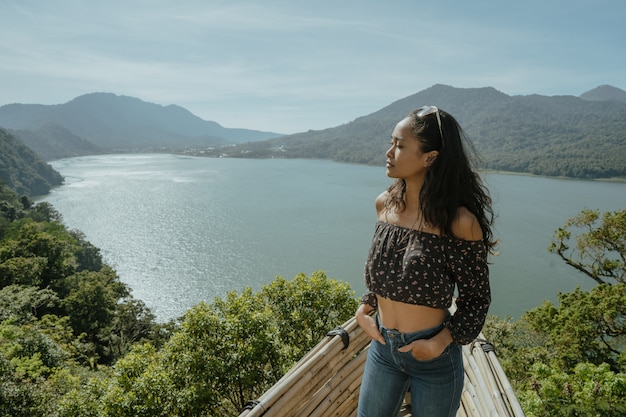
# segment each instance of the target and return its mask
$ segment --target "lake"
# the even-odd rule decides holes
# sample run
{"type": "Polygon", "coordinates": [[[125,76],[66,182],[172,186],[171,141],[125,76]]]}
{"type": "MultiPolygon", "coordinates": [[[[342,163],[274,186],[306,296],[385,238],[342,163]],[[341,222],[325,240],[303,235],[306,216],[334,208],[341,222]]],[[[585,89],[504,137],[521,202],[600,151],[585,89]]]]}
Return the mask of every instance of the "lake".
{"type": "MultiPolygon", "coordinates": [[[[200,301],[210,302],[232,290],[240,291],[247,286],[257,290],[278,276],[289,279],[298,274],[324,270],[329,277],[348,282],[359,297],[364,290],[363,269],[375,222],[374,198],[391,183],[383,168],[345,164],[319,160],[239,159],[190,157],[164,154],[123,154],[69,158],[50,163],[65,177],[65,183],[38,201],[48,201],[61,213],[67,228],[81,230],[90,242],[100,248],[104,259],[132,289],[134,297],[143,300],[161,320],[175,318],[200,301]]],[[[555,301],[558,292],[572,291],[577,286],[587,289],[594,283],[547,251],[553,232],[584,208],[614,211],[626,208],[626,183],[569,180],[485,172],[483,177],[492,195],[497,216],[495,234],[500,241],[499,256],[491,258],[492,314],[516,317],[547,299],[555,301]]]]}

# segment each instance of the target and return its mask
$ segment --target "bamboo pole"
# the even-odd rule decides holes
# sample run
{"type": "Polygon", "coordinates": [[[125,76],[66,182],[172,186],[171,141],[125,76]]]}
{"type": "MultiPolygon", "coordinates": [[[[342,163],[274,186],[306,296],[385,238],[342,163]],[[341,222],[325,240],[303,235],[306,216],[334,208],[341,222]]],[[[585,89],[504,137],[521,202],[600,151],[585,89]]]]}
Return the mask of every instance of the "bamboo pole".
{"type": "Polygon", "coordinates": [[[472,348],[473,356],[477,364],[481,369],[481,374],[487,388],[484,394],[486,396],[490,395],[491,402],[495,408],[495,416],[509,417],[510,415],[503,405],[503,399],[501,394],[502,392],[491,370],[491,367],[487,359],[484,351],[479,343],[475,343],[472,348]]]}
{"type": "Polygon", "coordinates": [[[469,392],[474,403],[479,406],[481,410],[485,408],[484,403],[474,388],[478,383],[478,377],[475,372],[475,369],[471,366],[472,362],[471,357],[471,352],[467,346],[463,346],[463,351],[464,355],[463,359],[465,375],[465,381],[464,388],[469,392]]]}
{"type": "Polygon", "coordinates": [[[485,381],[482,376],[485,370],[480,368],[480,367],[476,361],[476,359],[473,355],[469,355],[470,366],[474,372],[476,376],[476,391],[487,414],[483,417],[492,416],[498,416],[495,406],[492,400],[490,395],[484,395],[489,392],[489,390],[485,381]]]}
{"type": "MultiPolygon", "coordinates": [[[[350,346],[344,350],[341,338],[334,336],[324,338],[295,365],[272,387],[259,398],[259,404],[252,409],[241,412],[240,417],[286,417],[297,416],[320,417],[356,417],[357,407],[362,374],[370,340],[358,325],[353,317],[342,326],[348,332],[350,339],[350,346]]],[[[518,400],[494,352],[484,352],[480,341],[470,346],[463,346],[463,359],[465,376],[461,404],[456,417],[525,417],[518,400]]],[[[410,417],[409,409],[403,408],[401,416],[410,417]]]]}
{"type": "Polygon", "coordinates": [[[475,401],[476,399],[475,392],[473,392],[473,386],[470,387],[472,388],[466,391],[462,394],[462,404],[467,412],[468,416],[477,417],[481,417],[481,411],[478,406],[480,404],[475,401]]]}
{"type": "Polygon", "coordinates": [[[271,409],[274,405],[287,391],[292,390],[293,386],[301,379],[302,373],[312,369],[315,364],[320,362],[316,360],[327,346],[325,345],[319,349],[315,349],[314,353],[307,358],[307,360],[301,361],[289,372],[282,378],[259,399],[259,404],[247,413],[242,413],[241,416],[254,417],[262,415],[267,410],[271,409]]]}
{"type": "Polygon", "coordinates": [[[318,406],[316,413],[322,415],[324,410],[336,404],[341,404],[349,400],[353,397],[357,398],[358,392],[360,389],[360,382],[362,374],[362,370],[367,354],[362,352],[345,366],[346,376],[340,379],[333,378],[326,386],[328,393],[318,392],[318,394],[324,396],[321,406],[318,406]]]}
{"type": "Polygon", "coordinates": [[[331,350],[329,357],[326,361],[326,353],[323,349],[318,356],[313,358],[314,362],[312,367],[305,372],[301,377],[288,387],[294,394],[290,396],[283,396],[276,401],[275,408],[286,411],[291,410],[302,404],[307,396],[310,392],[316,392],[320,385],[326,382],[327,372],[335,369],[339,361],[332,355],[338,353],[331,350]]]}
{"type": "Polygon", "coordinates": [[[361,369],[366,359],[365,355],[361,354],[354,358],[349,362],[321,388],[301,411],[302,415],[318,416],[324,416],[324,412],[331,406],[338,403],[341,399],[350,394],[349,386],[356,380],[360,380],[362,374],[361,369]]]}
{"type": "Polygon", "coordinates": [[[325,338],[301,360],[280,380],[258,400],[259,404],[251,410],[245,410],[239,416],[254,417],[261,416],[282,415],[302,404],[306,395],[317,390],[334,370],[340,368],[369,342],[366,334],[360,330],[354,317],[341,326],[348,332],[351,341],[349,349],[343,350],[343,343],[341,339],[333,336],[325,338]],[[279,409],[281,414],[275,414],[279,409]],[[291,395],[285,396],[288,391],[291,395]]]}
{"type": "Polygon", "coordinates": [[[478,416],[482,417],[485,413],[483,404],[482,404],[473,384],[469,383],[465,387],[466,389],[462,396],[462,401],[466,402],[468,406],[468,414],[471,414],[473,416],[478,416]]]}
{"type": "MultiPolygon", "coordinates": [[[[335,391],[330,391],[322,400],[318,402],[315,408],[308,413],[306,409],[301,415],[308,415],[314,417],[328,415],[329,410],[330,410],[348,406],[345,404],[352,404],[353,408],[356,408],[356,400],[358,400],[358,387],[349,385],[346,387],[338,386],[335,391]]],[[[351,378],[360,380],[360,375],[352,375],[351,378]]],[[[352,382],[348,380],[347,382],[352,382]]]]}
{"type": "Polygon", "coordinates": [[[465,410],[465,407],[461,404],[458,411],[457,412],[457,417],[468,417],[468,416],[465,410]]]}
{"type": "Polygon", "coordinates": [[[497,376],[499,381],[505,394],[504,396],[506,399],[512,412],[513,416],[518,417],[525,417],[525,414],[522,409],[518,399],[502,367],[497,358],[496,354],[492,351],[493,352],[487,352],[487,356],[494,371],[497,376]]]}

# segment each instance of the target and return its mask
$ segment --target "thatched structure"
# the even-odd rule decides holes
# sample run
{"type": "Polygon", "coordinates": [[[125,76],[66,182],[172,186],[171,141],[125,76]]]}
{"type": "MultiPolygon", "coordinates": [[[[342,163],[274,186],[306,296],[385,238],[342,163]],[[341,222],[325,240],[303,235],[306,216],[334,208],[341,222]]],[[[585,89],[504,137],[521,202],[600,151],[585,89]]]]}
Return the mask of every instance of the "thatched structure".
{"type": "MultiPolygon", "coordinates": [[[[239,417],[293,417],[297,416],[326,417],[330,416],[345,417],[356,416],[356,411],[362,373],[370,340],[353,318],[344,324],[339,334],[326,337],[304,357],[272,387],[259,398],[242,411],[239,417]],[[349,338],[349,346],[345,348],[344,340],[349,338]]],[[[492,346],[481,338],[463,348],[465,375],[465,384],[462,396],[462,402],[456,417],[524,417],[523,412],[507,378],[499,363],[492,346]]],[[[411,416],[409,405],[404,405],[399,416],[411,416]]]]}

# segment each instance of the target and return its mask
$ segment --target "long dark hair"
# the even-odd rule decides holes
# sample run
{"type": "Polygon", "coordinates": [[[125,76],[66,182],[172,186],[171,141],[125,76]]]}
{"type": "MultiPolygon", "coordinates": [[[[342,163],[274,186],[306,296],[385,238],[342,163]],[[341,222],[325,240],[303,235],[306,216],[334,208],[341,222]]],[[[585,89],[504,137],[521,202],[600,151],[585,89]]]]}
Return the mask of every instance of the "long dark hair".
{"type": "MultiPolygon", "coordinates": [[[[441,123],[441,134],[435,112],[419,117],[419,109],[409,114],[412,126],[412,132],[419,142],[421,150],[425,153],[435,150],[439,153],[426,171],[425,180],[420,192],[420,208],[425,221],[440,230],[442,234],[453,237],[452,224],[459,207],[464,206],[476,217],[482,230],[484,242],[491,248],[495,245],[492,229],[494,214],[490,195],[473,165],[478,155],[455,118],[445,111],[438,110],[441,123]]],[[[402,211],[406,208],[406,185],[404,179],[397,179],[388,189],[389,198],[386,207],[402,211]]]]}

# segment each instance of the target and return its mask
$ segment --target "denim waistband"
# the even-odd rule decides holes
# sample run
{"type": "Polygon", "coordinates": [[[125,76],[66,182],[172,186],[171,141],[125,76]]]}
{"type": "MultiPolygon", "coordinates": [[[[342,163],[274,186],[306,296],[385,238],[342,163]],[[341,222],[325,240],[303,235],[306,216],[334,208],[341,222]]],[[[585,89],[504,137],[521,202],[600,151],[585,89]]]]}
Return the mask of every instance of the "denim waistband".
{"type": "MultiPolygon", "coordinates": [[[[443,322],[438,325],[425,329],[414,332],[400,332],[394,329],[387,329],[381,323],[378,315],[376,315],[376,322],[381,333],[386,340],[393,339],[402,344],[407,344],[420,339],[428,339],[436,335],[442,330],[444,326],[443,322]]],[[[449,318],[450,314],[448,311],[445,321],[449,318]]]]}

